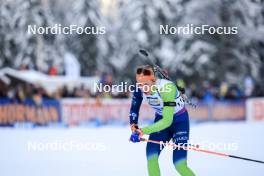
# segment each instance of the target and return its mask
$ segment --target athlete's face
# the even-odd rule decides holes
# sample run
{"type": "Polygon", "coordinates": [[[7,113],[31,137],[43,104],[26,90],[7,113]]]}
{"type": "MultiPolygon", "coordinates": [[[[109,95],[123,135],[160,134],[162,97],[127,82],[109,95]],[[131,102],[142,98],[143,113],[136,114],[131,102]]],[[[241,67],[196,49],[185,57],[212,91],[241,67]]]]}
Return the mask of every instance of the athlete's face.
{"type": "Polygon", "coordinates": [[[155,84],[155,82],[153,81],[147,80],[149,81],[144,81],[138,82],[138,86],[141,90],[143,93],[147,94],[151,94],[151,90],[152,90],[155,84]]]}
{"type": "Polygon", "coordinates": [[[155,80],[156,80],[153,70],[150,68],[138,68],[137,71],[136,79],[138,84],[137,85],[141,90],[143,92],[146,94],[150,94],[153,89],[153,88],[155,84],[155,80]]]}

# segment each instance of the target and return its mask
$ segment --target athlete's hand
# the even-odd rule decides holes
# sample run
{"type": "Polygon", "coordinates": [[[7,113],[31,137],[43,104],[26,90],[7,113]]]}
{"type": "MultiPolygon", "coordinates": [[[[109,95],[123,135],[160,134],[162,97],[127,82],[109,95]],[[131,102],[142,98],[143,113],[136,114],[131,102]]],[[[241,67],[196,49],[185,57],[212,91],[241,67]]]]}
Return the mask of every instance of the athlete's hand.
{"type": "Polygon", "coordinates": [[[140,140],[143,135],[144,135],[142,131],[139,129],[138,129],[133,132],[132,133],[130,137],[130,142],[131,140],[134,144],[135,143],[142,141],[140,140]]]}
{"type": "Polygon", "coordinates": [[[134,123],[130,125],[131,131],[134,132],[139,129],[137,124],[134,124],[134,123]]]}

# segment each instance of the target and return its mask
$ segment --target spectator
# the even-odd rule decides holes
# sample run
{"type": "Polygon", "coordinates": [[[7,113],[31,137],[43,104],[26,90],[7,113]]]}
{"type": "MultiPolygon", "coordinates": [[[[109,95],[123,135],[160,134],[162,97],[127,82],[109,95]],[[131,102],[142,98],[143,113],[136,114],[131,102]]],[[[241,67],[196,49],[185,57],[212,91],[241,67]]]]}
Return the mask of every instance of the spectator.
{"type": "Polygon", "coordinates": [[[254,84],[253,80],[250,76],[246,76],[246,78],[244,80],[244,94],[246,97],[250,97],[252,95],[254,88],[254,84]]]}
{"type": "Polygon", "coordinates": [[[54,65],[50,67],[48,74],[52,76],[58,75],[57,74],[57,69],[54,65]]]}

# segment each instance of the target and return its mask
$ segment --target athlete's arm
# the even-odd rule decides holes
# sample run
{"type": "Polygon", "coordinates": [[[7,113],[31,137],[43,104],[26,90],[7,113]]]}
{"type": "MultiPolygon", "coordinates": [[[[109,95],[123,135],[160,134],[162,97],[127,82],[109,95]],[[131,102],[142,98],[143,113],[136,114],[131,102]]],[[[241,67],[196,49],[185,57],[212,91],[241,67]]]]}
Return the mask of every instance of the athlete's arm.
{"type": "Polygon", "coordinates": [[[138,119],[140,107],[143,99],[141,90],[140,89],[136,89],[133,93],[132,101],[130,111],[129,117],[130,119],[130,125],[137,124],[138,124],[138,119]]]}
{"type": "MultiPolygon", "coordinates": [[[[173,120],[174,112],[174,106],[164,106],[163,109],[162,114],[163,118],[153,124],[148,126],[141,129],[144,134],[149,134],[157,132],[162,130],[170,126],[173,120]]],[[[176,96],[177,90],[176,86],[172,83],[167,83],[160,92],[160,94],[163,100],[163,102],[174,102],[176,96]]]]}

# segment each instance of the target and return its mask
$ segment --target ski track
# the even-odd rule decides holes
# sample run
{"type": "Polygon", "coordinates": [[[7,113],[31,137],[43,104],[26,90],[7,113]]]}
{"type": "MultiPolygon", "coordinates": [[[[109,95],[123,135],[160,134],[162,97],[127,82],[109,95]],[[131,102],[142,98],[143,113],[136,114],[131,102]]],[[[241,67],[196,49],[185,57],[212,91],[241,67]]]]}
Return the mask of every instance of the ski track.
{"type": "MultiPolygon", "coordinates": [[[[50,128],[20,129],[0,128],[0,138],[1,142],[0,149],[0,165],[1,175],[8,176],[56,176],[60,175],[67,176],[136,176],[147,176],[145,152],[145,143],[141,143],[135,144],[128,141],[130,133],[129,127],[120,127],[107,126],[98,128],[78,127],[65,129],[63,128],[50,128]],[[78,150],[66,151],[61,150],[57,151],[48,150],[40,152],[28,150],[28,145],[31,140],[31,142],[78,141],[103,144],[105,150],[93,151],[78,150]]],[[[264,122],[253,123],[239,122],[222,122],[217,123],[209,122],[211,123],[191,124],[191,140],[196,142],[200,141],[223,142],[236,142],[238,146],[238,151],[221,151],[225,153],[261,160],[264,160],[264,154],[263,150],[264,142],[262,135],[264,134],[264,122]]],[[[194,151],[190,151],[188,157],[189,165],[198,176],[232,176],[236,175],[243,176],[259,176],[263,175],[264,169],[264,164],[262,164],[229,158],[220,157],[194,151]]],[[[160,165],[162,176],[177,176],[172,163],[172,156],[171,151],[166,150],[161,153],[160,160],[160,165]]]]}

